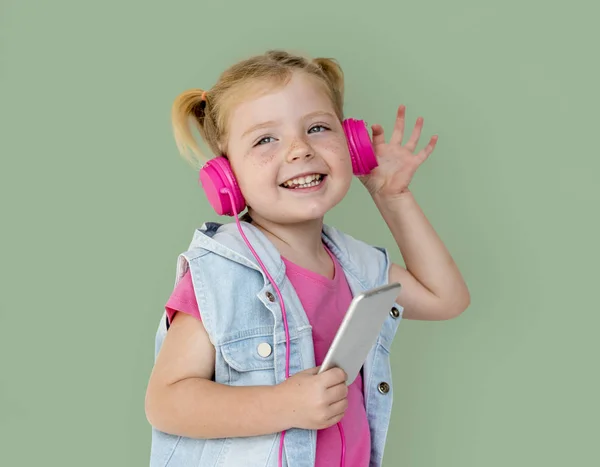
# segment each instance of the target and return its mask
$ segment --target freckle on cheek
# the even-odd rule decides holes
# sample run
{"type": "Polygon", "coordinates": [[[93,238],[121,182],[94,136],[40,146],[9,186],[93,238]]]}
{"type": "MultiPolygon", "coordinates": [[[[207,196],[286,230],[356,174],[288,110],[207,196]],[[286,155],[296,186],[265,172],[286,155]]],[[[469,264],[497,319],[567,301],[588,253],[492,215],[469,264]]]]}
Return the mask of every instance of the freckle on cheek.
{"type": "Polygon", "coordinates": [[[256,164],[257,166],[262,167],[270,162],[275,156],[275,151],[271,151],[260,155],[259,159],[258,159],[256,164]]]}
{"type": "Polygon", "coordinates": [[[335,144],[330,144],[326,146],[325,145],[325,150],[328,152],[336,154],[339,158],[340,162],[346,160],[347,156],[347,148],[345,147],[340,143],[333,143],[335,144]]]}
{"type": "Polygon", "coordinates": [[[337,151],[344,152],[347,147],[347,144],[346,139],[344,139],[340,141],[336,140],[336,141],[331,143],[330,146],[332,150],[337,151]]]}

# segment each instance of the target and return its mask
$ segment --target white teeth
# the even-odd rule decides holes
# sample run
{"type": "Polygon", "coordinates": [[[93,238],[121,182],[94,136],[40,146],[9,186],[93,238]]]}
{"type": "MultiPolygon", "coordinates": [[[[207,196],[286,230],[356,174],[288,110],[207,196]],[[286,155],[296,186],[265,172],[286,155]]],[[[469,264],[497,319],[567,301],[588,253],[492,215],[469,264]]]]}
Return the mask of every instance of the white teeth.
{"type": "Polygon", "coordinates": [[[283,183],[283,186],[290,187],[307,188],[305,187],[315,186],[320,183],[322,179],[322,175],[318,174],[313,174],[307,176],[299,177],[289,180],[283,183]]]}

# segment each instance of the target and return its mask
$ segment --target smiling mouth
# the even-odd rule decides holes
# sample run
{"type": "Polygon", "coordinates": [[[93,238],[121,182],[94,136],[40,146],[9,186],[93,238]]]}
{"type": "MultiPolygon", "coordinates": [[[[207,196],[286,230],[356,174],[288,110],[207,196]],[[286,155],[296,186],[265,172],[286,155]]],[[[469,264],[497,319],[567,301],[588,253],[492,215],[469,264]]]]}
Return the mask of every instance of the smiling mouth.
{"type": "Polygon", "coordinates": [[[299,177],[291,179],[279,185],[282,187],[288,189],[297,189],[308,188],[316,186],[322,183],[326,175],[320,174],[315,173],[310,175],[299,177]]]}

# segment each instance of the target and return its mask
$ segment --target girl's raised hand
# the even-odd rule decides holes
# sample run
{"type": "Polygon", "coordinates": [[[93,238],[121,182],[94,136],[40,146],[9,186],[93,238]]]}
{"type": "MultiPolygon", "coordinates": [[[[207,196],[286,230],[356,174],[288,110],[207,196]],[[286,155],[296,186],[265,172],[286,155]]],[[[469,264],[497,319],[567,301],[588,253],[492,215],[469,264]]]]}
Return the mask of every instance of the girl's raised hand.
{"type": "Polygon", "coordinates": [[[403,145],[405,125],[405,106],[401,105],[398,109],[394,128],[390,141],[386,144],[383,127],[378,124],[372,125],[373,136],[372,140],[375,152],[379,165],[369,175],[358,177],[372,196],[386,197],[393,198],[401,195],[409,190],[409,185],[417,169],[429,156],[433,152],[438,139],[437,135],[432,136],[427,146],[417,153],[414,153],[419,141],[424,121],[422,117],[418,118],[409,140],[403,145]]]}

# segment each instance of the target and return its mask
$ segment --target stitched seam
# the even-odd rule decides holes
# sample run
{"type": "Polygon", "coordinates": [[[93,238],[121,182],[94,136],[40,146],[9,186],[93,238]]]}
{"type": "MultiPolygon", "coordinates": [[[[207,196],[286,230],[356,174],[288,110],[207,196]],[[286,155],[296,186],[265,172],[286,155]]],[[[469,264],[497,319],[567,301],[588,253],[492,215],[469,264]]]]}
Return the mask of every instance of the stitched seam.
{"type": "Polygon", "coordinates": [[[176,441],[165,463],[165,467],[167,467],[170,462],[181,439],[181,436],[179,436],[176,441]]]}

